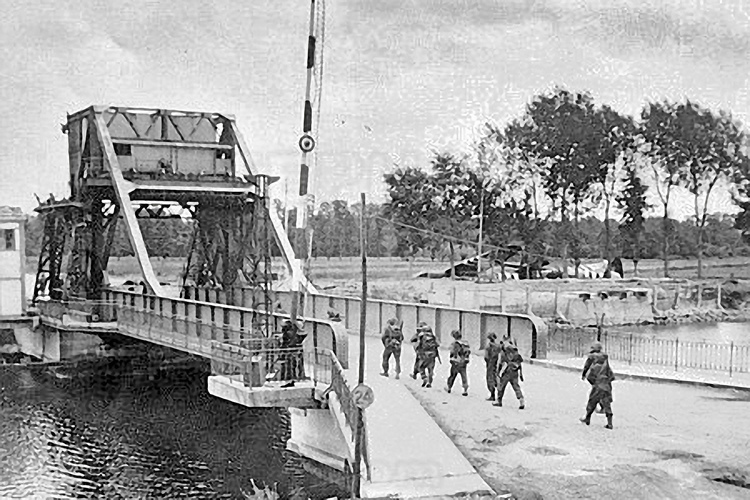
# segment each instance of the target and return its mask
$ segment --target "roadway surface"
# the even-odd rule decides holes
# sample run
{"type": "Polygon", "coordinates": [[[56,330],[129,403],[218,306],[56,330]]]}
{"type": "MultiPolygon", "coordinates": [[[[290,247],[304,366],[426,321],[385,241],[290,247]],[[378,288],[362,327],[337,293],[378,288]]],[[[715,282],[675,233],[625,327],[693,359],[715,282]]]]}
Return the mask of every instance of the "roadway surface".
{"type": "MultiPolygon", "coordinates": [[[[437,367],[435,385],[428,389],[408,377],[415,355],[409,344],[403,347],[401,380],[387,379],[378,375],[382,346],[378,338],[367,337],[366,382],[374,388],[376,401],[383,403],[383,387],[399,384],[411,391],[468,460],[496,492],[512,492],[516,498],[569,499],[573,498],[654,499],[750,499],[750,489],[713,481],[718,477],[750,484],[750,392],[623,380],[614,382],[614,430],[604,429],[604,415],[594,415],[590,428],[577,421],[583,414],[589,387],[576,373],[533,365],[524,365],[526,409],[520,410],[510,386],[506,392],[503,408],[494,407],[486,400],[485,369],[480,350],[469,366],[469,397],[461,397],[458,381],[452,394],[445,393],[444,388],[449,370],[447,363],[437,367]]],[[[415,453],[408,415],[397,401],[387,418],[404,444],[393,458],[405,464],[424,456],[428,460],[442,461],[444,457],[427,442],[415,453]]],[[[350,347],[351,360],[357,360],[358,347],[354,335],[350,347]]],[[[448,357],[445,350],[441,355],[445,361],[448,357]]]]}
{"type": "MultiPolygon", "coordinates": [[[[379,376],[380,357],[378,346],[367,342],[365,383],[373,389],[375,396],[374,403],[366,410],[366,419],[369,457],[372,469],[372,482],[362,485],[361,496],[371,498],[383,498],[393,495],[403,498],[438,497],[467,493],[476,494],[483,492],[494,497],[493,492],[468,461],[408,390],[399,380],[379,376]],[[378,357],[377,363],[372,359],[378,357]]],[[[352,336],[349,341],[350,367],[345,373],[351,387],[356,387],[358,379],[359,338],[352,336]]]]}

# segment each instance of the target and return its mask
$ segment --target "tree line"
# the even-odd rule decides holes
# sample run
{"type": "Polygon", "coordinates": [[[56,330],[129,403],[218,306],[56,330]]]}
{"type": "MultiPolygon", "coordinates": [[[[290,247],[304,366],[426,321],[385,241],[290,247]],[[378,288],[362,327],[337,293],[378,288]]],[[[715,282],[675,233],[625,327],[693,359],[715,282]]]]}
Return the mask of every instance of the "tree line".
{"type": "MultiPolygon", "coordinates": [[[[664,263],[664,275],[669,276],[669,258],[687,251],[698,259],[698,274],[701,278],[703,255],[717,252],[715,228],[727,226],[725,220],[709,215],[709,201],[721,181],[731,184],[733,199],[742,212],[731,224],[736,232],[728,241],[750,236],[750,163],[747,153],[747,136],[741,124],[724,111],[716,112],[691,101],[647,103],[637,118],[622,114],[605,104],[597,104],[589,93],[557,88],[533,97],[522,115],[501,128],[489,123],[469,153],[436,152],[428,168],[397,166],[385,176],[389,197],[384,209],[391,220],[453,236],[458,241],[476,241],[476,248],[487,244],[496,258],[504,262],[513,249],[522,248],[527,259],[558,256],[574,264],[577,273],[581,259],[595,255],[611,260],[617,255],[637,260],[654,257],[656,247],[664,263]],[[676,187],[685,188],[693,198],[693,210],[690,229],[670,217],[676,187]],[[605,213],[601,232],[583,221],[600,206],[605,213]],[[646,214],[653,208],[661,215],[658,231],[646,214]],[[647,195],[653,189],[659,201],[656,207],[649,206],[647,195]],[[612,214],[616,208],[623,214],[613,225],[612,214]],[[602,241],[592,246],[592,237],[602,241]]],[[[402,226],[397,228],[399,245],[409,249],[436,248],[445,242],[402,226]]]]}
{"type": "MultiPolygon", "coordinates": [[[[447,261],[450,246],[445,236],[435,231],[425,232],[399,226],[388,219],[391,215],[386,204],[368,204],[365,213],[368,255],[375,257],[428,258],[447,261]]],[[[313,233],[313,256],[329,258],[353,257],[360,254],[359,237],[360,204],[350,204],[342,199],[322,203],[310,222],[313,233]]],[[[177,219],[140,221],[150,255],[157,257],[187,257],[192,235],[192,223],[177,219]]],[[[713,257],[750,256],[750,242],[744,240],[741,231],[735,228],[737,217],[724,214],[715,214],[706,218],[704,255],[713,257]]],[[[582,237],[580,252],[583,259],[600,258],[605,254],[605,223],[597,218],[587,216],[580,219],[579,226],[582,237]]],[[[669,232],[673,235],[670,249],[672,258],[692,258],[697,254],[694,223],[669,219],[669,232]]],[[[643,223],[641,259],[661,258],[662,218],[645,218],[643,223]]],[[[26,251],[29,256],[38,256],[42,238],[42,224],[39,216],[31,216],[26,223],[26,251]]],[[[133,255],[123,225],[119,223],[114,240],[111,255],[117,257],[133,255]]],[[[563,225],[558,221],[549,220],[540,225],[535,241],[552,241],[563,225]]],[[[610,220],[611,246],[619,251],[625,247],[628,236],[619,222],[610,220]]],[[[467,240],[462,243],[454,239],[454,251],[456,259],[476,255],[478,243],[467,240]]],[[[562,252],[551,243],[540,247],[547,257],[562,257],[562,252]]],[[[296,235],[294,210],[289,213],[288,232],[293,242],[296,235]]],[[[284,208],[278,202],[277,208],[283,220],[284,208]]],[[[495,240],[489,239],[485,243],[490,244],[495,240]]]]}

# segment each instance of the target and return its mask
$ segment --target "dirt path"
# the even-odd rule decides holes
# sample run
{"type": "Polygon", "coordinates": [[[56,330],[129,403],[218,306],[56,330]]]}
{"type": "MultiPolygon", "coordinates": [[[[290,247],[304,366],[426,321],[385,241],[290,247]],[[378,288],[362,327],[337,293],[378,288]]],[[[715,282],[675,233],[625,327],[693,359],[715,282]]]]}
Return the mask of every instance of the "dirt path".
{"type": "Polygon", "coordinates": [[[484,361],[475,355],[470,366],[470,395],[463,398],[458,390],[449,395],[443,389],[449,371],[446,363],[438,367],[436,385],[430,389],[422,389],[420,382],[406,376],[413,363],[413,351],[406,345],[403,356],[404,376],[402,380],[476,468],[496,491],[510,491],[518,498],[566,499],[604,498],[683,499],[694,498],[721,499],[750,499],[750,490],[713,481],[707,477],[742,477],[750,483],[750,393],[616,380],[614,390],[615,430],[603,429],[604,416],[594,415],[590,428],[580,423],[589,387],[577,374],[535,366],[524,366],[527,409],[520,411],[512,390],[506,391],[503,408],[496,408],[485,400],[484,361]]]}

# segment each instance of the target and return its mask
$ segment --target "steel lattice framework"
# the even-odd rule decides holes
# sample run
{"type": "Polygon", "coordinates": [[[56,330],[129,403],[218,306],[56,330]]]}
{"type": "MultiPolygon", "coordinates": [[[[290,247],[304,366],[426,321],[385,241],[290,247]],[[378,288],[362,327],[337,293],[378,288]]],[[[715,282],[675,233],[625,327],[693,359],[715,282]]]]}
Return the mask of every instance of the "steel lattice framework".
{"type": "Polygon", "coordinates": [[[248,149],[233,117],[225,114],[153,109],[93,106],[68,116],[63,130],[68,136],[70,188],[70,198],[60,201],[51,198],[36,209],[44,219],[44,233],[33,299],[43,298],[97,300],[108,283],[106,271],[117,225],[123,223],[141,272],[144,286],[149,293],[164,297],[164,291],[153,270],[138,219],[179,217],[193,220],[194,233],[183,283],[227,289],[237,286],[256,288],[267,303],[271,284],[271,248],[274,238],[291,273],[297,263],[280,221],[270,206],[267,189],[272,178],[258,173],[248,149]]]}

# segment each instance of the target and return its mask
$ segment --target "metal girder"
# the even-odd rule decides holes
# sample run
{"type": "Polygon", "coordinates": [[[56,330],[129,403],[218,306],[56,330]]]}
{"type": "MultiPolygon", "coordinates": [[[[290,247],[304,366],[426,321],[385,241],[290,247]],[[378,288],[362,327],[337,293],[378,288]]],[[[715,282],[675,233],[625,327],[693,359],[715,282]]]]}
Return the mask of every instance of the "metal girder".
{"type": "Polygon", "coordinates": [[[116,196],[128,230],[127,233],[147,287],[155,295],[164,297],[165,293],[156,276],[148,256],[145,244],[130,198],[129,192],[125,186],[125,180],[120,169],[119,164],[110,135],[101,113],[95,111],[95,124],[99,140],[105,152],[105,165],[111,177],[116,196]]]}

